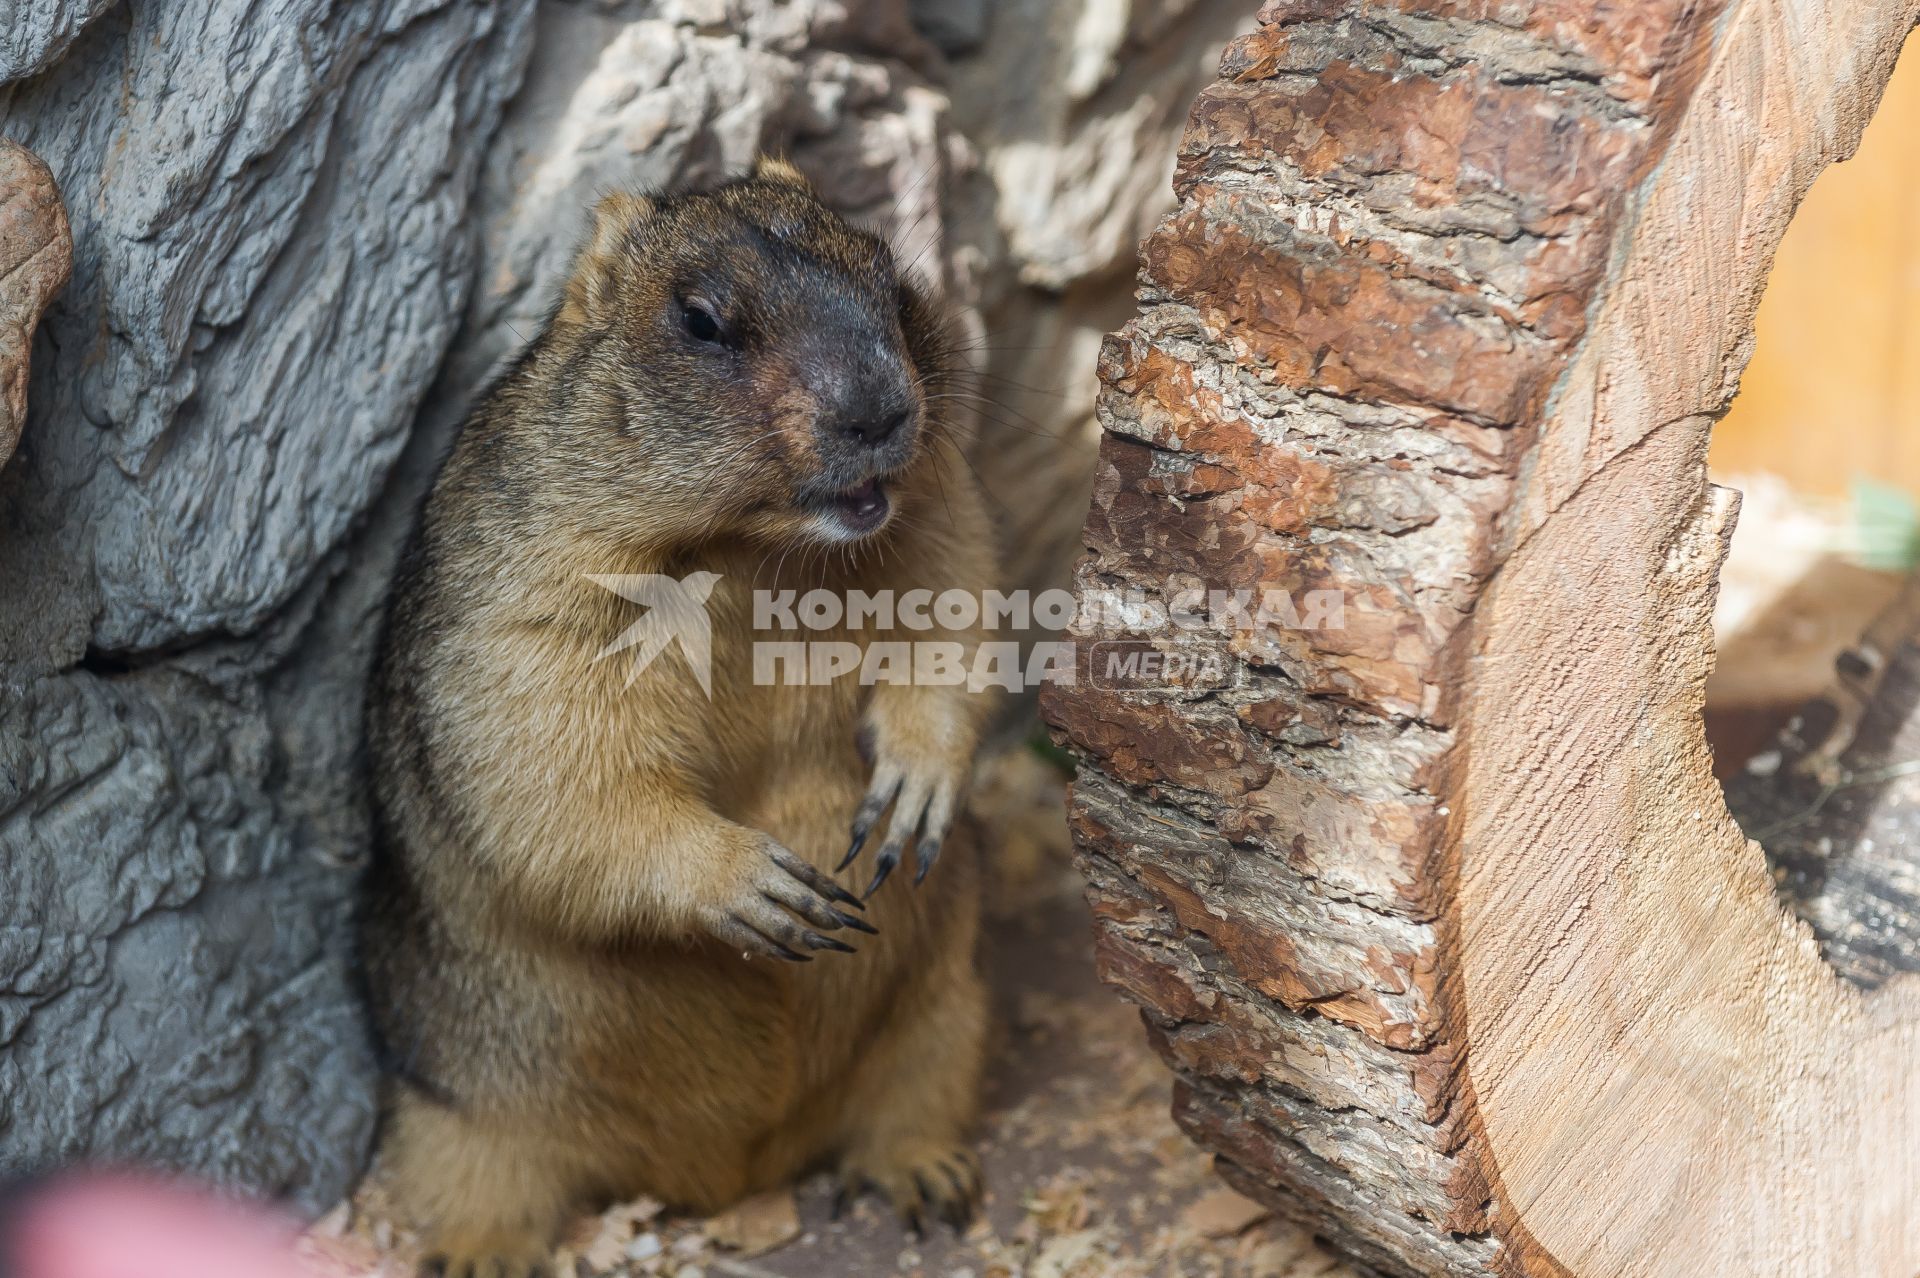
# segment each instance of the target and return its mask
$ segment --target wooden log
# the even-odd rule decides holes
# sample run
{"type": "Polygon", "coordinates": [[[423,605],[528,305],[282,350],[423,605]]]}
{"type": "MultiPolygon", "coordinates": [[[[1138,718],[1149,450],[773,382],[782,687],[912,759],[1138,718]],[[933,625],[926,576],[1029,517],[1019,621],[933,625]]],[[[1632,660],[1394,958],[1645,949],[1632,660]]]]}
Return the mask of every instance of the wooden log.
{"type": "Polygon", "coordinates": [[[1081,679],[1046,696],[1045,713],[1082,762],[1071,809],[1105,976],[1142,1005],[1151,1036],[1179,1076],[1175,1112],[1232,1180],[1388,1273],[1909,1278],[1920,1269],[1920,982],[1895,974],[1871,991],[1839,977],[1776,893],[1762,853],[1736,827],[1713,777],[1700,719],[1714,579],[1738,501],[1705,481],[1706,433],[1733,393],[1772,250],[1811,181],[1857,142],[1920,0],[1539,0],[1288,0],[1267,4],[1194,108],[1176,181],[1181,206],[1143,246],[1141,312],[1102,352],[1102,456],[1079,575],[1081,679]],[[1196,588],[1339,592],[1344,625],[1170,627],[1141,602],[1196,588]],[[1161,688],[1102,659],[1138,648],[1203,650],[1225,667],[1161,688]]]}
{"type": "Polygon", "coordinates": [[[33,333],[45,308],[70,277],[72,261],[72,242],[67,216],[56,183],[45,163],[27,149],[0,137],[0,466],[11,457],[24,426],[33,333]]]}

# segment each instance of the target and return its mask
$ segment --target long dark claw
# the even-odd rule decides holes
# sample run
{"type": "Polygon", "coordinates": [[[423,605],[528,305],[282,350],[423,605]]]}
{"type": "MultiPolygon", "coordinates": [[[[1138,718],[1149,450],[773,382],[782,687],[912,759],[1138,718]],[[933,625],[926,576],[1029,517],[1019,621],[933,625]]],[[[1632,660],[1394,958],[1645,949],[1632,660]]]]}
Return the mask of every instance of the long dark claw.
{"type": "Polygon", "coordinates": [[[863,919],[844,914],[837,914],[843,926],[870,935],[878,935],[879,929],[863,919]]]}
{"type": "Polygon", "coordinates": [[[843,1185],[836,1189],[830,1204],[830,1220],[836,1222],[842,1218],[850,1206],[850,1196],[847,1187],[843,1185]]]}
{"type": "Polygon", "coordinates": [[[926,1237],[922,1215],[917,1205],[906,1209],[903,1214],[909,1230],[917,1240],[922,1240],[926,1237]]]}
{"type": "Polygon", "coordinates": [[[745,920],[736,915],[729,920],[733,927],[724,937],[730,943],[758,951],[763,957],[778,958],[796,962],[811,962],[811,956],[799,954],[779,941],[767,936],[745,920]]]}
{"type": "Polygon", "coordinates": [[[972,1205],[965,1199],[955,1198],[938,1203],[937,1208],[944,1222],[952,1228],[957,1235],[964,1234],[971,1222],[973,1215],[972,1205]]]}
{"type": "Polygon", "coordinates": [[[923,883],[938,857],[941,849],[941,838],[923,835],[919,840],[916,849],[917,860],[915,878],[916,886],[923,883]]]}
{"type": "Polygon", "coordinates": [[[831,950],[844,953],[856,953],[855,947],[835,938],[828,937],[818,933],[808,931],[803,933],[803,942],[810,950],[831,950]]]}
{"type": "Polygon", "coordinates": [[[866,909],[865,903],[852,893],[831,880],[827,880],[822,889],[823,893],[830,899],[838,903],[847,905],[854,909],[862,911],[866,909]]]}
{"type": "Polygon", "coordinates": [[[963,1200],[971,1199],[974,1191],[971,1185],[971,1178],[956,1170],[951,1162],[943,1161],[936,1164],[954,1189],[956,1196],[963,1200]]]}
{"type": "Polygon", "coordinates": [[[782,851],[774,855],[773,859],[776,865],[820,894],[836,902],[861,910],[865,909],[864,902],[811,865],[789,853],[782,851]]]}
{"type": "Polygon", "coordinates": [[[863,895],[868,898],[872,897],[887,879],[899,861],[898,851],[887,849],[881,852],[876,861],[876,874],[863,895]]]}
{"type": "Polygon", "coordinates": [[[903,781],[897,778],[883,790],[873,790],[866,795],[856,810],[851,829],[850,848],[835,870],[843,869],[855,859],[863,848],[873,828],[901,788],[903,781]]]}

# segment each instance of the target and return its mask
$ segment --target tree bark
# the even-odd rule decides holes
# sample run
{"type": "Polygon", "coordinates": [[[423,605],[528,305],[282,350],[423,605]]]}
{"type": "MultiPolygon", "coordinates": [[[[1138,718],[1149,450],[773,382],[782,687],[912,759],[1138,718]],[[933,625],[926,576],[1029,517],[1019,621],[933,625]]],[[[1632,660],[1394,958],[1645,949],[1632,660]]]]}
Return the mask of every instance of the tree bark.
{"type": "Polygon", "coordinates": [[[1521,7],[1466,0],[1270,2],[1194,108],[1175,185],[1182,205],[1143,246],[1141,312],[1102,352],[1102,453],[1081,568],[1080,681],[1049,693],[1046,712],[1082,762],[1071,809],[1105,976],[1142,1004],[1150,1035],[1179,1075],[1175,1112],[1233,1181],[1391,1274],[1911,1276],[1920,1266],[1911,1216],[1920,1180],[1920,981],[1891,973],[1871,992],[1839,975],[1777,895],[1763,855],[1738,829],[1713,778],[1700,718],[1715,577],[1738,499],[1705,481],[1706,433],[1733,393],[1771,255],[1796,204],[1821,169],[1853,148],[1920,8],[1914,0],[1557,0],[1521,7]],[[1157,625],[1154,610],[1099,605],[1196,589],[1339,593],[1344,625],[1157,625]],[[1225,662],[1207,678],[1161,689],[1101,665],[1104,652],[1193,648],[1225,662]]]}
{"type": "Polygon", "coordinates": [[[28,150],[0,138],[0,465],[13,454],[25,417],[32,334],[44,310],[71,275],[72,241],[66,213],[55,180],[42,162],[28,150]]]}

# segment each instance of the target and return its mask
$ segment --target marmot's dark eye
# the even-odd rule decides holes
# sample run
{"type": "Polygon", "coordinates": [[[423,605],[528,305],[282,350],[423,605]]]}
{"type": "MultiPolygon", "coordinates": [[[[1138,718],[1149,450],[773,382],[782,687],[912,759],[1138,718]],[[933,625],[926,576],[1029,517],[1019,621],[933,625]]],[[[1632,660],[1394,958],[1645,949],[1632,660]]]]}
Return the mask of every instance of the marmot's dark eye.
{"type": "Polygon", "coordinates": [[[722,340],[719,320],[706,308],[696,303],[683,303],[681,317],[683,326],[688,335],[701,342],[718,343],[722,340]]]}

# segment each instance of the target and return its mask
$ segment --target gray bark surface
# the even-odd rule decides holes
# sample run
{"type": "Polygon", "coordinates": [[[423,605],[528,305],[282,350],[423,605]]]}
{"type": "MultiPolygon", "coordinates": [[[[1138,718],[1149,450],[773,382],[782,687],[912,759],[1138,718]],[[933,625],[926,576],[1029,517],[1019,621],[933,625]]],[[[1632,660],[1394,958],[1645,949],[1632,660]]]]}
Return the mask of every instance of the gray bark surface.
{"type": "Polygon", "coordinates": [[[84,27],[77,7],[37,5],[12,15],[0,94],[0,133],[40,155],[61,187],[75,238],[73,278],[39,328],[20,451],[0,475],[0,932],[0,1175],[86,1158],[156,1162],[321,1206],[358,1172],[373,1126],[372,1068],[345,962],[350,893],[365,821],[351,783],[368,610],[340,644],[312,645],[331,580],[349,566],[348,532],[373,507],[455,328],[471,279],[471,203],[482,155],[530,47],[532,0],[462,4],[194,0],[117,7],[84,27]]]}
{"type": "Polygon", "coordinates": [[[86,25],[109,8],[113,0],[14,0],[7,23],[0,27],[0,83],[33,75],[49,66],[83,30],[86,25]]]}

